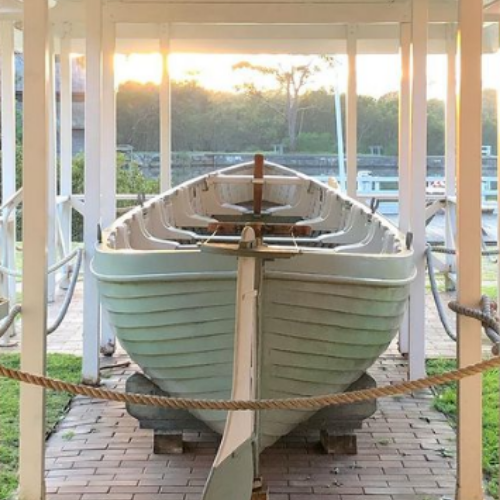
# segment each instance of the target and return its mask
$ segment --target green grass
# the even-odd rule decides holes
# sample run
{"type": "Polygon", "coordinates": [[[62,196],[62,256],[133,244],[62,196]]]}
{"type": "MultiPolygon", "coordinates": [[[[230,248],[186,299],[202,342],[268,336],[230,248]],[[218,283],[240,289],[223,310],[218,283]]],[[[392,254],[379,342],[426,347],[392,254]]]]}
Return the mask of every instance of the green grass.
{"type": "MultiPolygon", "coordinates": [[[[497,498],[499,497],[498,486],[499,450],[499,370],[495,369],[485,373],[483,377],[483,469],[487,482],[488,493],[497,498]]],[[[435,392],[434,407],[439,411],[447,415],[454,424],[457,418],[457,383],[441,386],[436,388],[435,392]]],[[[456,361],[447,359],[427,360],[427,369],[429,375],[441,373],[456,368],[456,361]]]]}
{"type": "MultiPolygon", "coordinates": [[[[496,300],[497,290],[497,271],[498,265],[496,262],[492,262],[489,257],[484,256],[482,259],[482,293],[496,300]]],[[[440,292],[445,292],[445,282],[444,275],[440,273],[435,268],[436,274],[436,281],[440,292]]],[[[427,277],[426,284],[426,289],[430,292],[430,284],[427,277]]],[[[443,260],[444,256],[438,255],[441,260],[443,260]]]]}
{"type": "MultiPolygon", "coordinates": [[[[0,500],[8,500],[17,487],[18,450],[19,442],[19,383],[0,377],[0,500]]],[[[81,370],[81,358],[72,355],[54,354],[48,354],[47,361],[47,371],[49,376],[71,382],[79,382],[81,370]]],[[[58,422],[65,413],[71,398],[68,394],[51,391],[47,391],[46,413],[47,435],[51,433],[58,422]]],[[[20,354],[0,354],[0,363],[10,368],[19,368],[20,362],[20,354]]]]}

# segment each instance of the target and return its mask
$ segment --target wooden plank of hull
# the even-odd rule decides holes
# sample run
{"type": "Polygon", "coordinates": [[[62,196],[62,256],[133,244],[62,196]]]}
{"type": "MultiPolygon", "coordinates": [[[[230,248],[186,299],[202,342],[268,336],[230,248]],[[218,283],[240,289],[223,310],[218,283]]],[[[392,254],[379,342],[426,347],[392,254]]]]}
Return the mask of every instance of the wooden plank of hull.
{"type": "MultiPolygon", "coordinates": [[[[361,375],[385,349],[394,337],[406,302],[407,287],[375,287],[367,285],[333,285],[329,283],[272,280],[265,280],[262,330],[263,362],[261,397],[290,397],[342,391],[361,375]],[[360,312],[357,299],[366,307],[360,312]]],[[[206,398],[229,398],[233,365],[233,347],[235,281],[221,281],[210,283],[192,281],[180,283],[153,283],[163,305],[161,313],[156,302],[148,304],[151,283],[113,286],[107,282],[102,301],[111,313],[118,337],[131,357],[160,388],[173,396],[188,396],[206,398]],[[180,285],[181,302],[175,294],[176,285],[180,285]]],[[[266,447],[310,416],[312,412],[261,412],[261,448],[266,447]]],[[[220,434],[226,421],[226,412],[192,412],[220,434]]]]}

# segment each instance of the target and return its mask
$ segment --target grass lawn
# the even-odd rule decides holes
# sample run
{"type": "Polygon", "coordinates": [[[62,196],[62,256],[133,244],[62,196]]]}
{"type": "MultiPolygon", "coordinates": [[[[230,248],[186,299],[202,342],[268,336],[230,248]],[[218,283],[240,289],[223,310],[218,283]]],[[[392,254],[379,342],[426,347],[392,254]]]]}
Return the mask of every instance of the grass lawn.
{"type": "MultiPolygon", "coordinates": [[[[487,295],[496,301],[497,289],[497,271],[498,265],[496,262],[492,261],[490,257],[483,256],[482,261],[482,293],[487,295]]],[[[435,268],[436,274],[436,281],[440,292],[445,292],[445,282],[444,275],[440,273],[435,268]]],[[[426,280],[426,287],[429,292],[430,290],[430,284],[428,278],[426,280]]],[[[438,254],[439,259],[443,261],[444,256],[438,254]]]]}
{"type": "MultiPolygon", "coordinates": [[[[498,499],[499,437],[499,372],[496,368],[485,373],[483,377],[483,468],[487,481],[488,492],[498,499]]],[[[456,422],[457,414],[457,383],[437,387],[435,391],[434,407],[451,418],[452,422],[456,422]]],[[[427,360],[427,369],[429,375],[441,373],[456,368],[455,360],[438,360],[427,360]]]]}
{"type": "MultiPolygon", "coordinates": [[[[17,487],[18,450],[19,440],[19,383],[0,377],[0,500],[7,500],[17,487]]],[[[54,354],[48,354],[47,363],[49,376],[71,382],[79,382],[81,373],[81,358],[72,355],[54,354]]],[[[50,434],[67,409],[71,396],[65,393],[58,393],[47,390],[47,435],[50,434]]],[[[0,363],[10,368],[19,368],[20,362],[19,354],[0,354],[0,363]]]]}

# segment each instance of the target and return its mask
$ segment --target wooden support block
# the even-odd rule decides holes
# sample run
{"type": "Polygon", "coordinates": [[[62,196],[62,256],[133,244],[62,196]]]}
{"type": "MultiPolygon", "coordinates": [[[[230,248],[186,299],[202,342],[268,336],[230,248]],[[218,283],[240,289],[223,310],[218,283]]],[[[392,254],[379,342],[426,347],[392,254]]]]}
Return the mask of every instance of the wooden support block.
{"type": "Polygon", "coordinates": [[[348,455],[353,455],[357,454],[357,436],[354,434],[347,434],[341,435],[335,434],[331,434],[326,430],[321,430],[320,435],[320,441],[324,450],[327,454],[348,455]]]}
{"type": "Polygon", "coordinates": [[[268,500],[269,498],[269,496],[268,491],[255,491],[252,493],[251,500],[268,500]]]}
{"type": "Polygon", "coordinates": [[[174,432],[168,431],[156,430],[154,433],[154,454],[183,454],[184,450],[183,441],[183,436],[181,432],[174,432]]]}

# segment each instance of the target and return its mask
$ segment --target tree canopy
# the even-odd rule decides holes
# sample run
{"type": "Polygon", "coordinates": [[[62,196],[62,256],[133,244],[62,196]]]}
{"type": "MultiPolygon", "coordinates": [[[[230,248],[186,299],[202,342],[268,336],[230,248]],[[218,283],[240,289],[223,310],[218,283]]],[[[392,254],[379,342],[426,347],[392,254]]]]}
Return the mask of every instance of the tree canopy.
{"type": "MultiPolygon", "coordinates": [[[[334,98],[333,90],[324,88],[301,91],[294,126],[294,143],[290,137],[290,126],[282,113],[273,110],[283,108],[283,93],[276,90],[259,90],[258,98],[248,91],[238,93],[214,91],[201,87],[194,81],[172,82],[172,146],[174,151],[182,152],[205,151],[221,152],[272,151],[279,148],[307,153],[336,153],[337,149],[334,98]]],[[[118,95],[118,143],[132,145],[136,151],[159,151],[159,90],[157,86],[128,83],[121,86],[118,95]]],[[[373,146],[381,146],[383,154],[396,155],[398,150],[398,120],[399,106],[397,93],[389,93],[377,99],[370,96],[358,95],[358,150],[360,154],[368,154],[373,146]]],[[[443,101],[431,99],[428,103],[428,155],[444,155],[445,114],[443,101]]],[[[496,153],[496,100],[494,90],[486,90],[483,95],[483,144],[492,145],[492,151],[496,153]]],[[[345,96],[341,96],[343,120],[345,116],[345,96]]]]}

